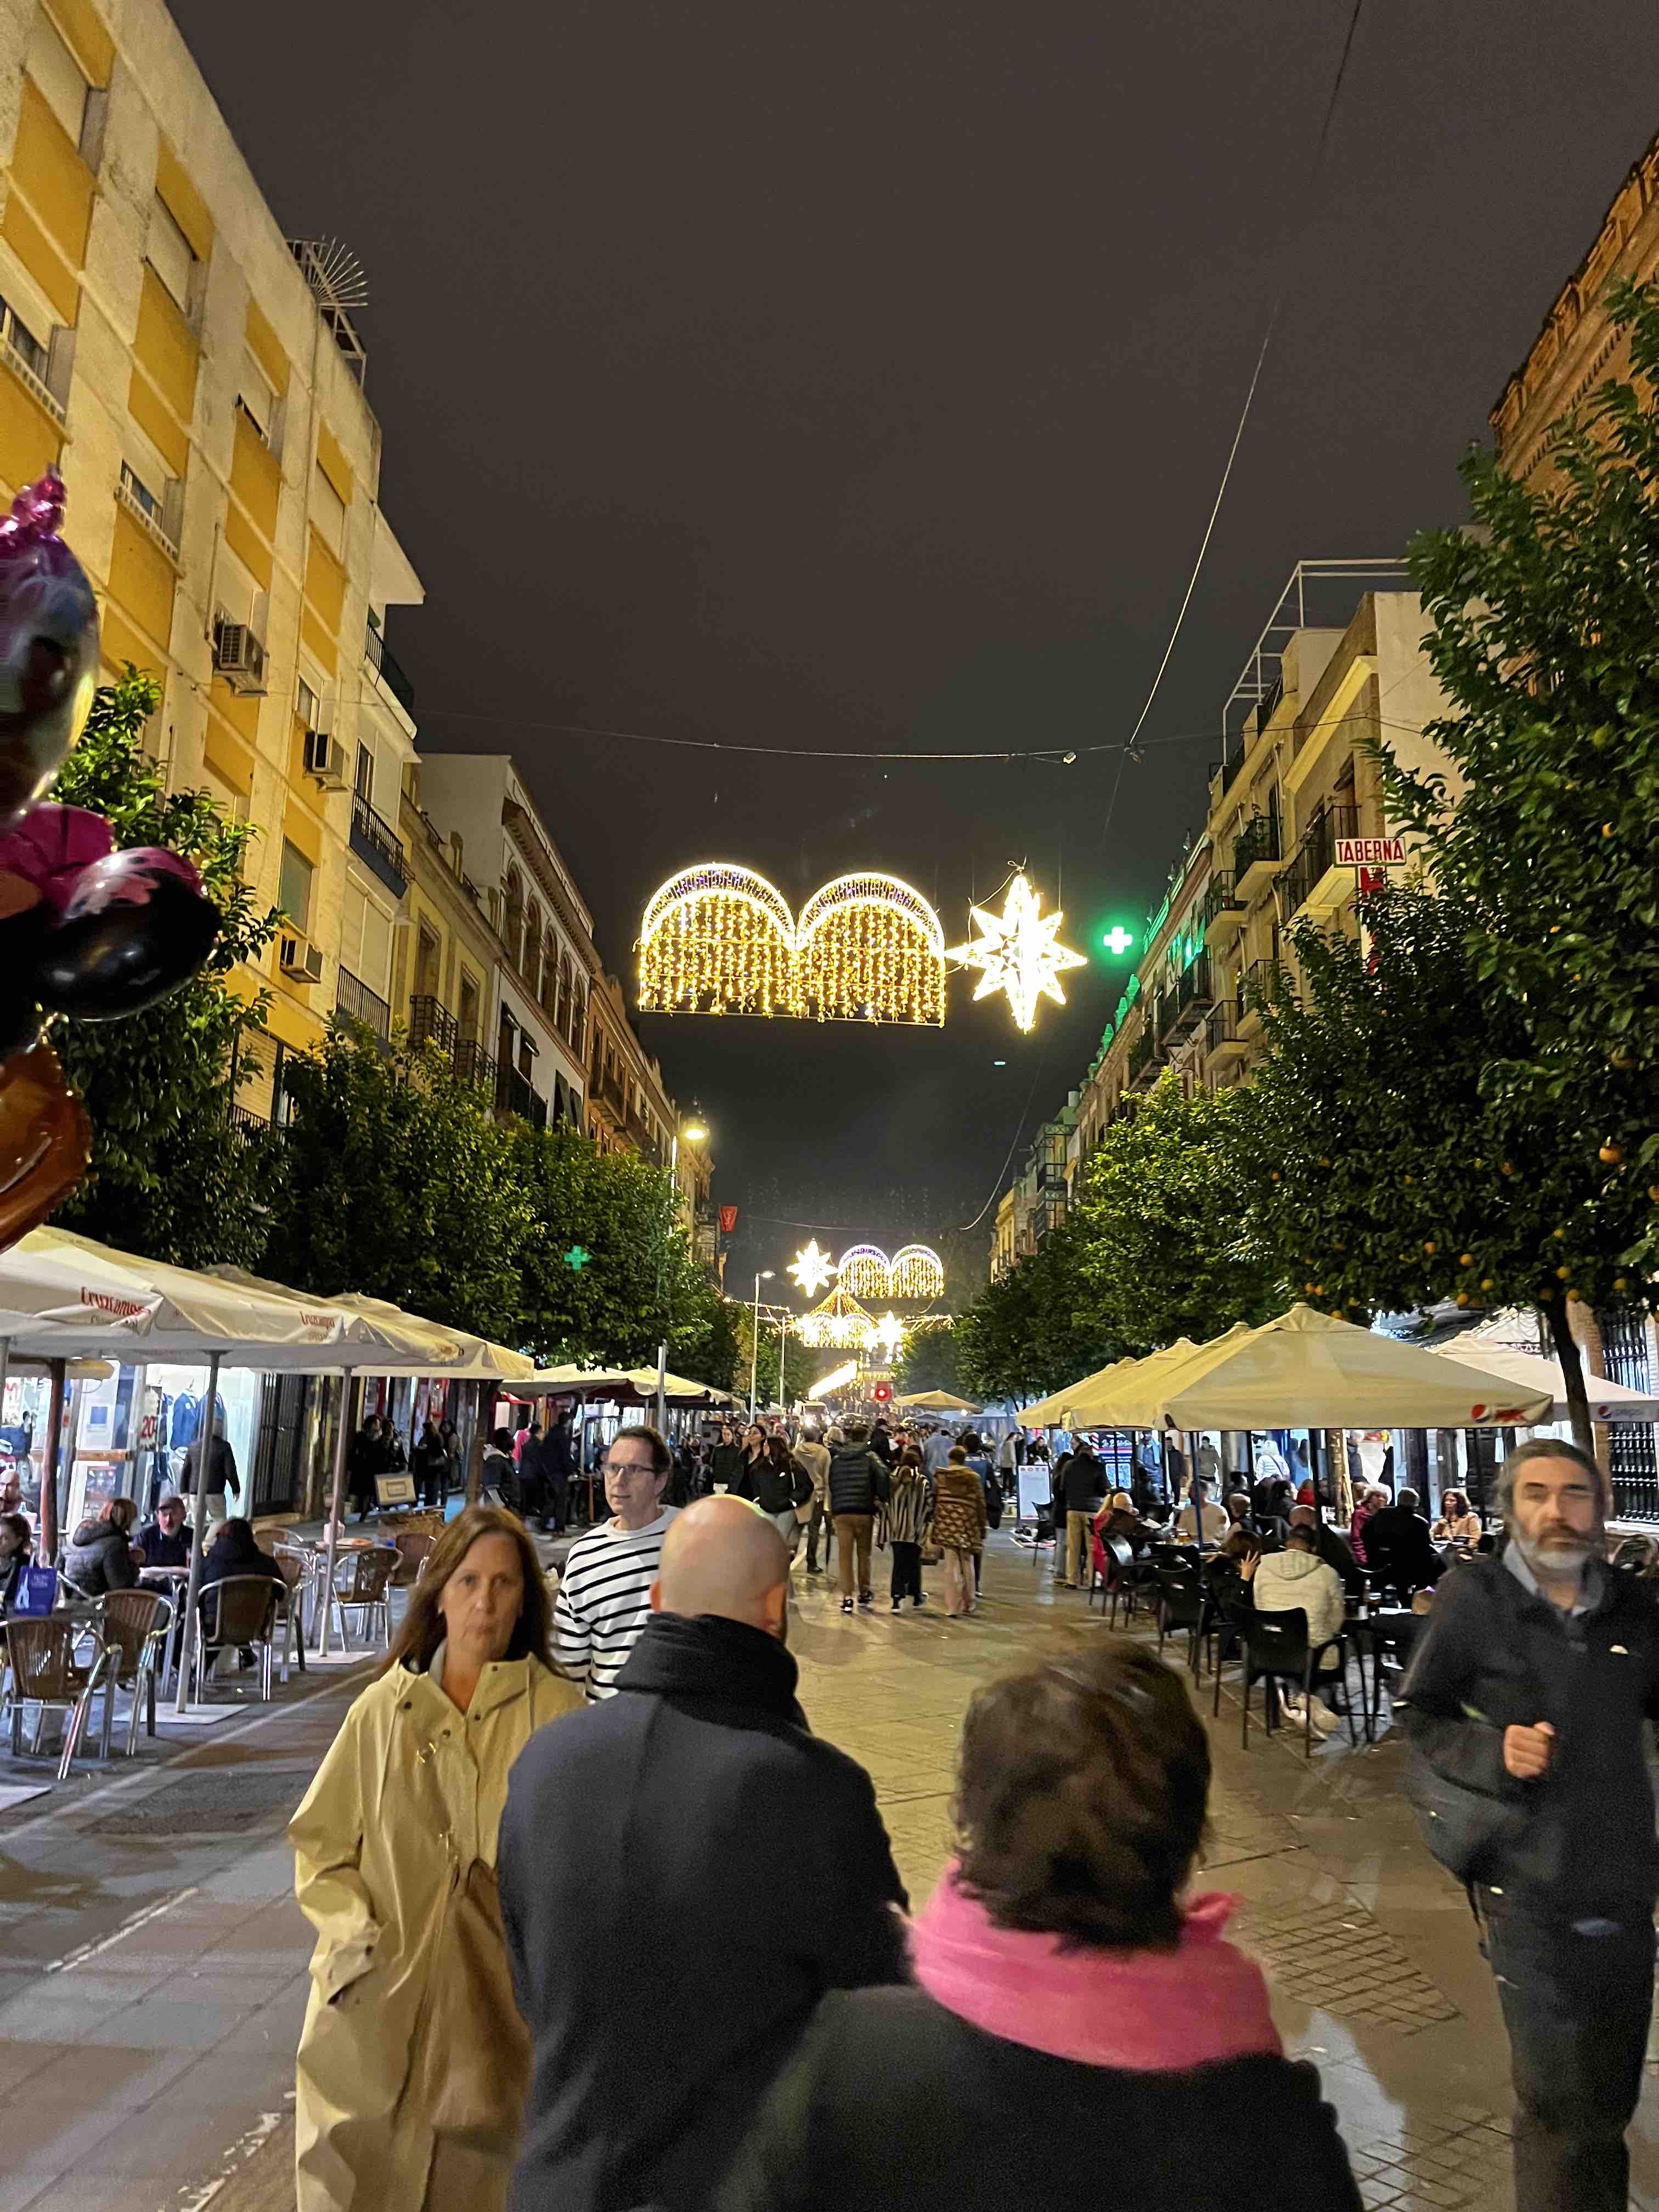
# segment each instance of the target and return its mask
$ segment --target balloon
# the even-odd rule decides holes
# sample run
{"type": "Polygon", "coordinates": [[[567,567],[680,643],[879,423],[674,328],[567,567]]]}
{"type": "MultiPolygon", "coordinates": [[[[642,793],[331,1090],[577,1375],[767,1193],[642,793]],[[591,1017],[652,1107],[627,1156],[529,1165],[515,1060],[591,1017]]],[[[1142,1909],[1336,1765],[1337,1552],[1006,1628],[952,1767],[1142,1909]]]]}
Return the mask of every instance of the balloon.
{"type": "Polygon", "coordinates": [[[43,931],[34,970],[34,986],[40,1003],[49,1010],[89,1021],[112,1018],[142,1011],[187,979],[206,959],[219,930],[218,911],[198,889],[198,879],[191,864],[161,848],[136,848],[98,860],[84,872],[62,920],[43,931]]]}
{"type": "Polygon", "coordinates": [[[99,658],[99,619],[91,586],[80,564],[60,535],[64,507],[64,488],[55,469],[18,494],[0,528],[0,828],[11,826],[28,804],[41,798],[83,727],[93,702],[99,658]]]}
{"type": "Polygon", "coordinates": [[[68,1090],[54,1053],[42,1043],[0,1066],[0,1250],[41,1224],[81,1181],[91,1160],[92,1140],[89,1120],[78,1098],[68,1090]]]}

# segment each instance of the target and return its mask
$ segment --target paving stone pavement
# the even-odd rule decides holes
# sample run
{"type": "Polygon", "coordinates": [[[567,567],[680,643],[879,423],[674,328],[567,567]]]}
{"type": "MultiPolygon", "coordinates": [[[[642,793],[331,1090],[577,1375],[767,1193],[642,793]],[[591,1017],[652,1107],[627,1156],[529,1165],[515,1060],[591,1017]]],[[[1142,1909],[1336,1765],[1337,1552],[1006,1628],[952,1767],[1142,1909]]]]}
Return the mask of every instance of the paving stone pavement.
{"type": "MultiPolygon", "coordinates": [[[[0,2212],[279,2212],[292,2205],[291,2059],[304,1997],[309,1936],[294,1904],[282,1828],[356,1686],[313,1674],[274,1709],[118,1771],[0,1816],[0,2212]]],[[[1207,1677],[1200,1706],[1211,1733],[1216,1770],[1203,1883],[1239,1894],[1238,1938],[1264,1962],[1286,2048],[1318,2065],[1371,2212],[1512,2212],[1508,2164],[1509,2067],[1496,2002],[1462,1892],[1428,1860],[1401,1794],[1398,1744],[1354,1750],[1339,1735],[1304,1759],[1299,1735],[1252,1733],[1241,1749],[1237,1702],[1226,1689],[1213,1722],[1207,1677]]],[[[1047,1560],[999,1535],[988,1556],[983,1609],[967,1621],[888,1607],[846,1620],[827,1581],[798,1573],[792,1638],[811,1725],[866,1764],[913,1902],[925,1900],[950,1852],[951,1764],[963,1713],[976,1686],[1061,1638],[1149,1633],[1143,1621],[1110,1632],[1079,1593],[1052,1591],[1047,1560]]],[[[1632,2133],[1635,2203],[1659,2212],[1659,2062],[1632,2133]]]]}

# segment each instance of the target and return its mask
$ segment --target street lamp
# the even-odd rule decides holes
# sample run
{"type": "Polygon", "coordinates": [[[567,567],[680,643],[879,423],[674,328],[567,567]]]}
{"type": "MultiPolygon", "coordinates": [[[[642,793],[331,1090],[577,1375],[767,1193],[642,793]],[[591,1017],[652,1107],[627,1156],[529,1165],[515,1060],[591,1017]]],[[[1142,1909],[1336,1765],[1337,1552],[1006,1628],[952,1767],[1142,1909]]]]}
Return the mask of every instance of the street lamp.
{"type": "MultiPolygon", "coordinates": [[[[684,1123],[677,1123],[671,1150],[671,1180],[677,1214],[679,1193],[677,1176],[678,1148],[682,1136],[689,1145],[699,1145],[707,1139],[709,1132],[700,1121],[694,1117],[684,1123]]],[[[667,1345],[665,1334],[659,1347],[656,1402],[656,1425],[659,1434],[666,1436],[665,1402],[665,1383],[667,1345]]],[[[659,1264],[659,1292],[661,1285],[661,1268],[659,1264]]]]}
{"type": "Polygon", "coordinates": [[[759,1318],[759,1285],[763,1280],[774,1279],[774,1270],[757,1270],[752,1305],[751,1378],[750,1398],[750,1413],[751,1423],[755,1419],[757,1406],[759,1318]]]}

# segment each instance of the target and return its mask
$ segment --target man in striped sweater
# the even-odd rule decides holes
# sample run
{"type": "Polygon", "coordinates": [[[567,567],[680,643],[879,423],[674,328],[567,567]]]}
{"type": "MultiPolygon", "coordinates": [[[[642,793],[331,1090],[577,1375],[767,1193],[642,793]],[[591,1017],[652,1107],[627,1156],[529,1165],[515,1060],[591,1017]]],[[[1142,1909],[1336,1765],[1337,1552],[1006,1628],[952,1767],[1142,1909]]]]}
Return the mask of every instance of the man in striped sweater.
{"type": "Polygon", "coordinates": [[[554,1612],[554,1652],[561,1671],[584,1687],[590,1702],[613,1696],[616,1677],[650,1617],[650,1590],[658,1576],[663,1540],[677,1512],[661,1502],[672,1470],[672,1449],[654,1428],[643,1425],[619,1430],[606,1450],[603,1468],[606,1498],[614,1516],[586,1532],[574,1543],[565,1562],[554,1612]]]}

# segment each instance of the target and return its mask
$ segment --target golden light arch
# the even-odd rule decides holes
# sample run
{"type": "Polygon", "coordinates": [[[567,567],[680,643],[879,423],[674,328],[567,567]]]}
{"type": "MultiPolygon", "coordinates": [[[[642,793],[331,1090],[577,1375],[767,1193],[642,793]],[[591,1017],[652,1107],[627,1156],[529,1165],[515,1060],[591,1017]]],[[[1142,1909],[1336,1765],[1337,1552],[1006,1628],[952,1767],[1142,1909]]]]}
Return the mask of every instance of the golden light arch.
{"type": "Polygon", "coordinates": [[[708,863],[683,870],[659,887],[645,908],[639,940],[641,1010],[943,1025],[946,1010],[945,934],[939,916],[913,885],[878,871],[841,876],[811,895],[797,922],[782,895],[764,877],[736,863],[708,863]]]}

